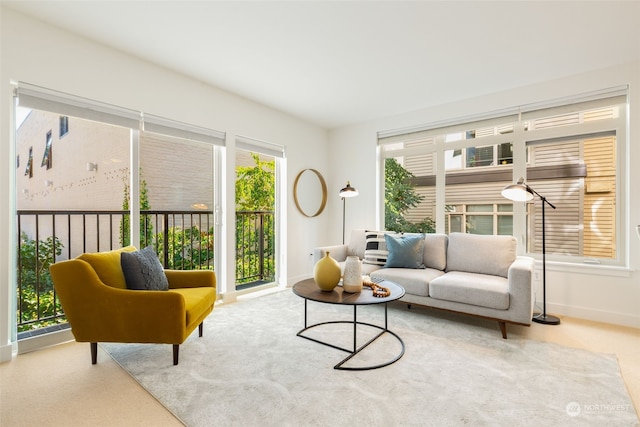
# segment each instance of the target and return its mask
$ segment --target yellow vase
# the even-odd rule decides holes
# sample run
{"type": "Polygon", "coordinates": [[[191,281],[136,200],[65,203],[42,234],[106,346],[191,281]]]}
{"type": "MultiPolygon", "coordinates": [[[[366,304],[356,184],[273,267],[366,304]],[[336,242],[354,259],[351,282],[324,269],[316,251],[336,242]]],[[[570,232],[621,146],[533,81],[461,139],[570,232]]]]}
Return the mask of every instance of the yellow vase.
{"type": "Polygon", "coordinates": [[[318,287],[323,291],[333,291],[339,282],[341,277],[341,268],[337,261],[330,256],[329,252],[326,252],[325,256],[316,263],[314,267],[314,280],[318,287]]]}

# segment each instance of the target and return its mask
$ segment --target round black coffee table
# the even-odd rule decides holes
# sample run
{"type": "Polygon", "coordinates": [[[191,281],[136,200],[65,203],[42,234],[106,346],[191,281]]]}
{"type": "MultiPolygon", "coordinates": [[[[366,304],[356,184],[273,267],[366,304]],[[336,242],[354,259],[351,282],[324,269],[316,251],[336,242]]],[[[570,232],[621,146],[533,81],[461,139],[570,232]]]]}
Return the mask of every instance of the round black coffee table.
{"type": "Polygon", "coordinates": [[[376,284],[390,290],[390,295],[386,297],[374,297],[371,289],[365,287],[360,293],[347,293],[338,285],[333,291],[324,291],[320,290],[313,279],[307,279],[296,283],[293,287],[293,293],[305,299],[304,312],[304,328],[298,332],[297,336],[349,353],[347,357],[334,366],[334,369],[347,370],[366,370],[375,369],[390,365],[398,360],[404,355],[405,349],[404,343],[398,335],[388,329],[387,303],[401,298],[405,293],[404,288],[392,282],[386,280],[376,284]],[[394,336],[401,345],[401,351],[396,357],[389,361],[378,365],[361,367],[346,367],[342,365],[360,352],[385,333],[394,336]],[[323,303],[353,306],[353,321],[330,321],[308,325],[307,318],[307,301],[313,301],[323,303]],[[324,325],[338,323],[353,324],[353,348],[349,349],[334,345],[327,342],[303,335],[307,330],[324,325]],[[357,306],[374,305],[377,304],[384,304],[384,327],[369,323],[357,321],[357,306]],[[361,346],[357,347],[357,325],[364,325],[381,330],[378,334],[361,346]]]}

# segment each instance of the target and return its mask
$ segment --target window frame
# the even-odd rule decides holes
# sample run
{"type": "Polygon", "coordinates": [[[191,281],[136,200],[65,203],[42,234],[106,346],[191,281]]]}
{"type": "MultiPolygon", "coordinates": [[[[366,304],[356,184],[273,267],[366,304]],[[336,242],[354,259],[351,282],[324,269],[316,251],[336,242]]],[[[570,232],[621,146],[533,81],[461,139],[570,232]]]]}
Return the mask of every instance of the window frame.
{"type": "MultiPolygon", "coordinates": [[[[527,178],[529,164],[529,145],[533,143],[568,138],[586,137],[614,132],[617,139],[615,145],[616,154],[615,223],[615,256],[611,258],[596,258],[579,255],[565,255],[547,254],[548,260],[576,264],[584,264],[620,267],[628,267],[628,257],[626,249],[628,236],[624,231],[627,226],[627,203],[629,189],[628,166],[625,162],[628,150],[628,85],[576,96],[510,108],[500,111],[404,129],[378,132],[378,167],[380,171],[379,190],[380,200],[384,202],[384,162],[386,158],[433,154],[435,161],[433,177],[419,177],[416,181],[435,186],[435,210],[436,232],[445,234],[445,208],[448,203],[446,199],[446,179],[454,170],[459,176],[477,169],[503,169],[512,173],[511,183],[521,177],[527,178]],[[468,147],[492,145],[497,147],[506,142],[513,142],[513,163],[491,167],[451,169],[445,169],[445,153],[450,150],[462,150],[463,154],[468,147]],[[618,106],[618,116],[605,120],[597,120],[552,128],[534,128],[529,124],[531,119],[557,113],[595,109],[604,106],[618,106]],[[477,129],[483,126],[495,126],[499,128],[508,125],[511,120],[515,125],[506,132],[499,132],[479,138],[467,138],[469,129],[477,129]],[[402,148],[402,143],[428,139],[434,142],[426,146],[402,148]],[[463,137],[447,141],[446,136],[455,132],[462,133],[463,137]]],[[[513,234],[522,242],[526,241],[528,234],[527,205],[514,203],[513,234]]],[[[526,251],[526,245],[519,245],[518,252],[538,258],[540,253],[526,251]]],[[[384,203],[380,203],[380,218],[384,218],[384,203]]],[[[499,203],[503,197],[497,192],[495,202],[499,203]]]]}

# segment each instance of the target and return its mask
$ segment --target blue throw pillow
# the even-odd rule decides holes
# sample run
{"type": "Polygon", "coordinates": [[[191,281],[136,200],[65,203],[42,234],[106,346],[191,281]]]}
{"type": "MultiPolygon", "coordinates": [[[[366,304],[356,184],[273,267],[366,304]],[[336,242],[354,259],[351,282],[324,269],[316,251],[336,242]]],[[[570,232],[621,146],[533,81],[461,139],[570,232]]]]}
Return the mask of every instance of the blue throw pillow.
{"type": "Polygon", "coordinates": [[[168,290],[168,282],[162,266],[155,251],[152,246],[148,246],[141,250],[133,252],[123,252],[121,255],[121,265],[125,279],[127,288],[133,290],[168,290]]]}
{"type": "Polygon", "coordinates": [[[425,234],[411,234],[395,235],[385,234],[385,241],[388,252],[387,261],[384,266],[386,268],[396,267],[397,268],[404,268],[421,269],[425,268],[423,260],[425,234]]]}

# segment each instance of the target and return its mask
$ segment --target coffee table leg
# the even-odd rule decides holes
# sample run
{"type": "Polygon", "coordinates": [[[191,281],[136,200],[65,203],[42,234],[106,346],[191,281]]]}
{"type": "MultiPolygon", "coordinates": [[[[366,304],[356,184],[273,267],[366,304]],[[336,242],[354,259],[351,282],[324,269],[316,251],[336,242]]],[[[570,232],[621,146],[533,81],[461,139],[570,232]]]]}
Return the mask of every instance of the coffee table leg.
{"type": "Polygon", "coordinates": [[[353,334],[353,352],[355,353],[357,350],[357,339],[356,335],[357,327],[357,316],[356,311],[357,307],[358,306],[354,305],[354,314],[353,325],[354,329],[353,334]]]}
{"type": "Polygon", "coordinates": [[[341,321],[328,321],[315,324],[308,326],[307,309],[307,299],[305,299],[304,314],[304,328],[297,333],[297,336],[349,353],[349,355],[337,364],[333,369],[354,371],[363,370],[368,370],[380,368],[394,363],[404,355],[405,347],[403,340],[395,333],[388,329],[388,324],[387,303],[384,303],[385,311],[385,322],[384,329],[382,326],[364,322],[357,323],[357,306],[354,305],[353,322],[345,320],[341,321]],[[359,353],[385,333],[392,335],[401,344],[401,352],[394,358],[387,362],[373,366],[355,367],[343,367],[344,364],[359,353]],[[304,332],[315,327],[330,324],[347,324],[352,323],[354,328],[353,333],[353,350],[341,347],[310,337],[303,335],[304,332]],[[380,332],[359,348],[357,346],[357,326],[358,324],[370,327],[377,328],[380,332]]]}
{"type": "Polygon", "coordinates": [[[304,327],[306,330],[307,326],[307,299],[304,299],[304,327]]]}

